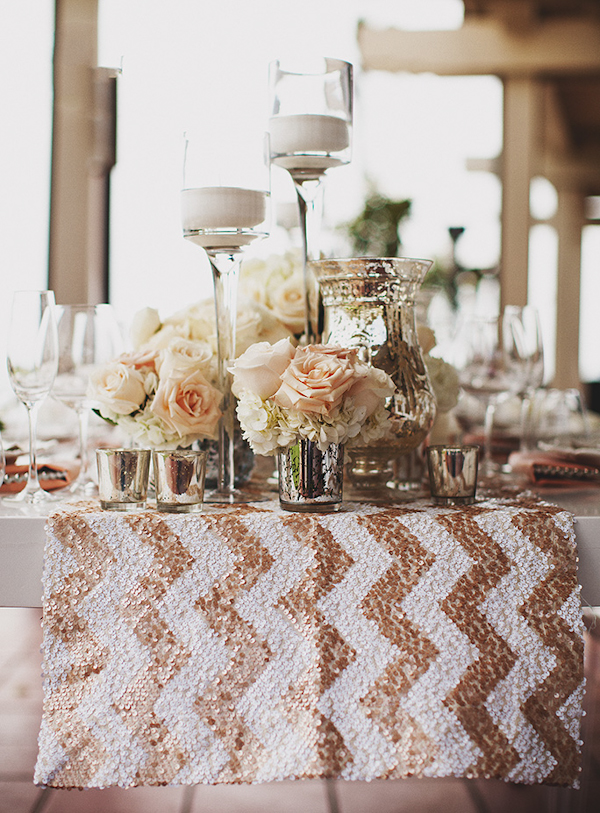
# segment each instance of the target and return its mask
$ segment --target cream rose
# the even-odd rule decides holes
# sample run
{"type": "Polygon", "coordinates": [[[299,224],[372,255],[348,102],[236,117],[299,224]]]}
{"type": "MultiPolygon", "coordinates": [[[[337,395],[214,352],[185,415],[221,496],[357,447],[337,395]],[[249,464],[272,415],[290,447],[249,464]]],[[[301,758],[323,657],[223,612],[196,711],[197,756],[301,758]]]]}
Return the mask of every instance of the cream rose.
{"type": "Polygon", "coordinates": [[[423,354],[428,354],[436,344],[436,339],[435,334],[432,329],[427,326],[422,324],[417,324],[417,335],[418,341],[422,350],[423,354]]]}
{"type": "Polygon", "coordinates": [[[136,313],[133,318],[130,328],[130,338],[135,349],[139,349],[143,345],[160,329],[161,323],[158,311],[154,308],[146,307],[136,313]]]}
{"type": "Polygon", "coordinates": [[[274,344],[267,342],[261,342],[251,345],[235,362],[231,370],[233,377],[232,391],[238,398],[244,390],[251,392],[264,400],[272,396],[279,388],[281,384],[281,376],[290,363],[295,353],[295,349],[288,338],[284,338],[274,344]]]}
{"type": "Polygon", "coordinates": [[[94,372],[90,377],[90,395],[98,403],[100,411],[103,415],[107,410],[112,413],[127,415],[139,409],[146,399],[147,395],[144,376],[139,370],[120,361],[116,361],[94,372]]]}
{"type": "Polygon", "coordinates": [[[295,274],[280,285],[273,295],[271,303],[273,311],[278,319],[295,334],[301,334],[305,327],[305,314],[306,308],[303,275],[295,274]]]}
{"type": "Polygon", "coordinates": [[[210,367],[213,356],[212,348],[208,342],[195,341],[179,337],[172,340],[166,348],[161,352],[158,367],[160,376],[164,377],[172,370],[176,369],[180,370],[194,368],[206,375],[210,367]]]}
{"type": "Polygon", "coordinates": [[[211,385],[199,370],[188,369],[172,369],[167,376],[161,380],[152,403],[151,411],[163,421],[170,431],[175,433],[180,437],[191,436],[214,437],[221,414],[219,407],[222,397],[221,392],[211,385]]]}
{"type": "Polygon", "coordinates": [[[331,414],[341,403],[345,395],[356,381],[352,352],[341,348],[318,346],[298,347],[294,357],[282,375],[281,385],[273,397],[273,402],[284,409],[292,409],[307,413],[323,415],[331,414]]]}

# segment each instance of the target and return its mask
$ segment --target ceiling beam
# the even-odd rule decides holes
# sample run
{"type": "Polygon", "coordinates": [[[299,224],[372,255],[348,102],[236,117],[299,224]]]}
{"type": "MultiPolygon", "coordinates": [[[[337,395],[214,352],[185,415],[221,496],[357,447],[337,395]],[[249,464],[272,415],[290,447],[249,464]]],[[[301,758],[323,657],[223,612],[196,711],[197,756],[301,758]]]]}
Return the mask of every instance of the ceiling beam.
{"type": "Polygon", "coordinates": [[[364,70],[402,71],[416,73],[430,72],[440,75],[487,75],[510,76],[550,74],[554,76],[600,70],[600,21],[592,16],[573,19],[547,20],[525,33],[517,33],[504,26],[501,21],[491,18],[466,19],[461,28],[449,31],[404,31],[392,28],[383,30],[374,28],[363,22],[358,25],[358,41],[364,70]]]}

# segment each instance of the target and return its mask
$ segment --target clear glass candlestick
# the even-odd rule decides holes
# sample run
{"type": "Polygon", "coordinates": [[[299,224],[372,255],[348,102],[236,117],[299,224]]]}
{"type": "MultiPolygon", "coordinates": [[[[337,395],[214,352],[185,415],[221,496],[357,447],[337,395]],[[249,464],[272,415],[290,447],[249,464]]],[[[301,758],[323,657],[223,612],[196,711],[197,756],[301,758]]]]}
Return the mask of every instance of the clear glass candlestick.
{"type": "Polygon", "coordinates": [[[235,399],[231,392],[231,375],[228,370],[235,358],[238,278],[241,255],[248,245],[269,234],[268,216],[270,192],[268,158],[264,134],[259,143],[245,132],[234,144],[229,138],[208,143],[205,137],[187,135],[184,164],[184,187],[182,191],[182,221],[184,237],[205,250],[212,270],[217,340],[218,387],[223,394],[218,442],[219,453],[217,487],[205,494],[205,502],[231,503],[247,501],[251,499],[235,488],[234,443],[235,399]]]}
{"type": "Polygon", "coordinates": [[[271,116],[269,122],[271,163],[290,172],[297,194],[303,243],[306,311],[304,342],[311,343],[317,339],[319,331],[317,310],[311,301],[311,280],[307,261],[320,259],[319,242],[323,203],[323,179],[329,169],[349,163],[351,155],[353,88],[352,67],[350,63],[334,59],[324,59],[312,66],[287,66],[278,61],[271,63],[269,72],[271,116]]]}

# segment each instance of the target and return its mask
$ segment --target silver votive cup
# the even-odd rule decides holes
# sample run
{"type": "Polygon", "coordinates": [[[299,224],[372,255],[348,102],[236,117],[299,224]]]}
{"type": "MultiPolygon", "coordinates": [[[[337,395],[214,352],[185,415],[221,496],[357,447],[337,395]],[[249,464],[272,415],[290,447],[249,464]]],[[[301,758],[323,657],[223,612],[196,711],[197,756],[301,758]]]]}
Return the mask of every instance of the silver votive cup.
{"type": "Polygon", "coordinates": [[[427,451],[430,489],[433,500],[439,505],[467,505],[475,502],[477,479],[479,446],[455,446],[435,445],[429,447],[427,451]]]}
{"type": "Polygon", "coordinates": [[[156,493],[156,506],[159,511],[172,512],[192,512],[201,511],[203,502],[207,453],[202,451],[182,450],[175,451],[157,451],[153,453],[154,476],[156,493]]]}
{"type": "Polygon", "coordinates": [[[151,451],[140,449],[97,449],[96,454],[98,473],[98,484],[100,502],[102,509],[120,511],[130,511],[145,508],[147,496],[151,451]]]}

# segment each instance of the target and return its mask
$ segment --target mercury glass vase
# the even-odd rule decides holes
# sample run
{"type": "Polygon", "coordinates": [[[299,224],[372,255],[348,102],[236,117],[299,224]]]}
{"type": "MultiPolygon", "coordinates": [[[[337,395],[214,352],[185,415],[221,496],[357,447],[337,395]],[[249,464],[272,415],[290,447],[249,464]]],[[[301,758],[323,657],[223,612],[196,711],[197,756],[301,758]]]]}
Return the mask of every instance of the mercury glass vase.
{"type": "Polygon", "coordinates": [[[348,448],[349,463],[347,469],[349,484],[359,495],[364,491],[368,497],[393,497],[399,486],[394,474],[394,462],[399,456],[414,451],[427,436],[435,417],[435,398],[428,376],[417,334],[415,300],[431,261],[403,258],[355,258],[314,261],[311,266],[319,283],[324,309],[323,342],[358,349],[359,357],[368,364],[383,370],[391,376],[396,388],[387,405],[390,411],[389,427],[385,437],[368,445],[348,448]]]}
{"type": "Polygon", "coordinates": [[[325,451],[321,451],[317,444],[307,439],[299,439],[297,443],[286,451],[278,454],[279,482],[279,497],[281,507],[289,511],[308,512],[331,512],[339,510],[342,504],[343,491],[344,447],[339,444],[331,444],[325,451]]]}

